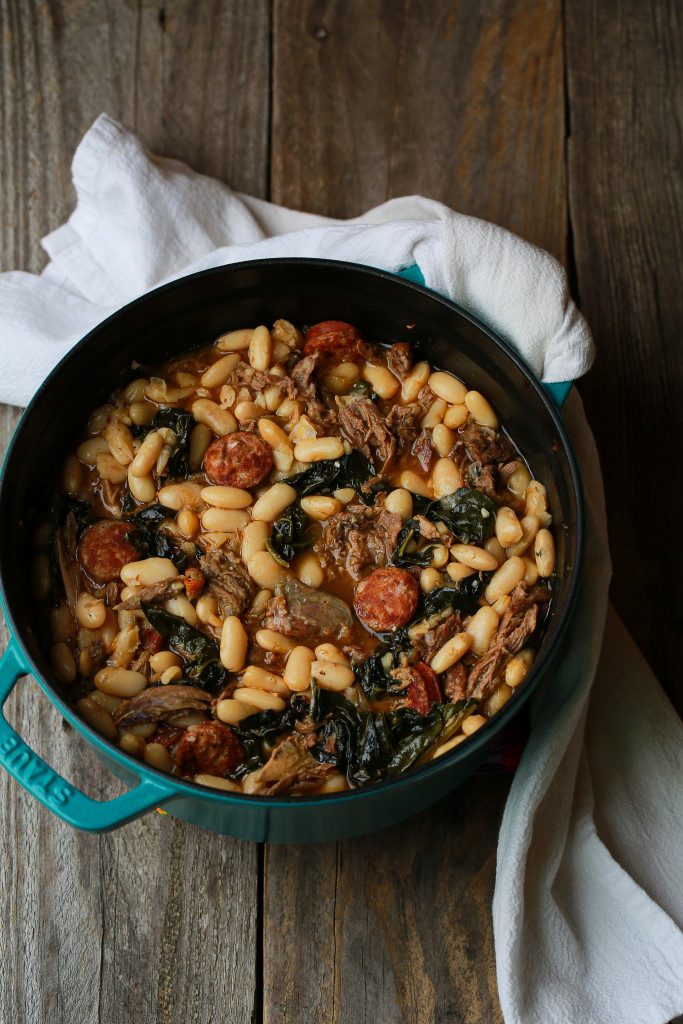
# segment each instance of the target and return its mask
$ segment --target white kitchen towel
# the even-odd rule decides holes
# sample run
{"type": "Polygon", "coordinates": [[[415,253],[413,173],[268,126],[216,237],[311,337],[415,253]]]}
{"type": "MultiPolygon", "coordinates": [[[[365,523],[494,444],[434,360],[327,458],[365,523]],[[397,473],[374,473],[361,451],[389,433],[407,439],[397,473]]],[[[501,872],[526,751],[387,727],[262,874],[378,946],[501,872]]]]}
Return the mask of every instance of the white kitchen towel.
{"type": "Polygon", "coordinates": [[[116,309],[168,279],[196,271],[248,259],[287,256],[331,258],[397,271],[418,263],[429,287],[449,296],[479,316],[520,350],[536,374],[548,383],[576,379],[592,365],[593,343],[587,326],[570,297],[564,270],[550,255],[495,225],[456,213],[441,204],[418,196],[391,200],[352,221],[336,221],[288,210],[231,191],[226,185],[196,173],[180,162],[153,157],[133,135],[103,114],[79,145],[72,166],[77,205],[68,222],[42,240],[51,261],[40,276],[15,271],[0,274],[0,339],[4,362],[0,388],[0,401],[25,406],[47,374],[74,343],[116,309]]]}
{"type": "MultiPolygon", "coordinates": [[[[588,549],[585,577],[564,660],[534,703],[532,735],[511,788],[501,828],[493,912],[500,999],[507,1024],[663,1024],[683,1008],[683,911],[678,873],[683,836],[681,724],[606,601],[610,570],[601,477],[597,453],[577,395],[571,395],[565,412],[585,480],[588,511],[588,549]]],[[[539,376],[548,382],[576,378],[592,364],[593,348],[589,330],[570,298],[563,270],[552,257],[496,226],[461,215],[420,196],[390,201],[354,221],[340,222],[287,210],[241,195],[179,163],[151,156],[134,136],[103,115],[84,138],[72,164],[78,204],[68,223],[43,240],[51,262],[40,277],[17,272],[0,274],[0,346],[4,368],[0,399],[24,405],[47,372],[75,341],[113,310],[163,281],[194,271],[246,259],[282,256],[326,257],[364,263],[395,272],[417,262],[429,286],[466,306],[513,343],[539,376]]]]}

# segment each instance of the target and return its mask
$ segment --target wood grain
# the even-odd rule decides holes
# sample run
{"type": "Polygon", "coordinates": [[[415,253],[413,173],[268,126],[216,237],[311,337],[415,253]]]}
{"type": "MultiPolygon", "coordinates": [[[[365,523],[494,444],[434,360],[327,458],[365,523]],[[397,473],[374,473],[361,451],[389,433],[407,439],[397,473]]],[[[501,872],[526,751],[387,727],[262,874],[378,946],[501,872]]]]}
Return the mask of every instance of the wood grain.
{"type": "Polygon", "coordinates": [[[215,176],[257,196],[266,196],[268,176],[269,70],[270,0],[249,0],[249,4],[227,4],[217,0],[171,0],[165,3],[106,2],[102,0],[0,0],[0,205],[4,214],[0,222],[0,269],[41,270],[45,262],[38,239],[64,221],[74,204],[69,170],[76,145],[99,114],[105,111],[139,134],[152,151],[190,162],[195,170],[215,176]]]}
{"type": "Polygon", "coordinates": [[[679,530],[680,460],[678,448],[683,429],[681,413],[683,298],[679,277],[682,259],[683,181],[680,174],[683,40],[681,9],[677,4],[570,0],[567,6],[567,48],[570,115],[569,180],[577,285],[581,305],[592,327],[598,348],[598,363],[580,387],[602,456],[614,573],[612,596],[617,609],[679,710],[683,713],[683,593],[670,585],[679,530]]]}
{"type": "MultiPolygon", "coordinates": [[[[5,894],[0,921],[0,1021],[9,1024],[100,1024],[205,1021],[246,1022],[255,1015],[258,930],[259,853],[255,846],[212,835],[155,812],[107,836],[85,836],[62,824],[2,771],[0,778],[0,815],[4,823],[0,844],[0,890],[5,894]]],[[[73,205],[69,168],[75,145],[103,109],[139,132],[151,149],[189,160],[195,168],[229,180],[238,187],[263,196],[267,185],[269,57],[269,2],[256,0],[248,5],[188,2],[160,4],[0,1],[0,269],[40,270],[44,263],[39,238],[64,220],[73,205]]],[[[67,728],[33,680],[22,680],[4,708],[12,724],[38,754],[91,797],[111,799],[123,790],[80,738],[67,728]]],[[[18,409],[0,409],[0,448],[3,454],[18,418],[18,409]]]]}
{"type": "Polygon", "coordinates": [[[454,1021],[470,1024],[502,1022],[497,996],[490,908],[500,810],[510,789],[507,777],[475,777],[437,806],[404,823],[360,839],[309,847],[268,847],[266,853],[264,980],[264,1024],[293,1019],[302,1024],[376,1021],[388,1024],[399,1021],[420,1024],[454,1021]]]}
{"type": "MultiPolygon", "coordinates": [[[[564,142],[565,120],[561,4],[512,2],[397,4],[352,0],[303,4],[290,0],[276,0],[274,11],[271,196],[274,201],[336,216],[352,216],[395,195],[420,192],[469,213],[493,219],[564,258],[567,234],[564,142]]],[[[507,779],[478,778],[420,817],[374,836],[330,846],[269,848],[266,852],[264,903],[264,1021],[439,1022],[492,1022],[501,1020],[496,988],[490,911],[497,830],[508,787],[507,779]]]]}
{"type": "Polygon", "coordinates": [[[297,0],[276,0],[274,10],[272,154],[271,194],[274,201],[337,217],[353,216],[396,195],[419,193],[441,201],[457,210],[497,222],[564,259],[566,251],[566,214],[564,80],[561,4],[558,0],[499,0],[472,3],[365,0],[325,0],[303,4],[297,0]]]}

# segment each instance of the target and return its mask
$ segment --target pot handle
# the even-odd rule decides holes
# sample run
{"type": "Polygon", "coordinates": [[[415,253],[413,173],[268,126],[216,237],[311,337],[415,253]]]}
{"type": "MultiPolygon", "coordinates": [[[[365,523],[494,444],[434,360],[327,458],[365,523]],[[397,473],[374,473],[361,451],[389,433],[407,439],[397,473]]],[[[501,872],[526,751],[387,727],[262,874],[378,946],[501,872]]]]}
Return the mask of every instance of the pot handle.
{"type": "MultiPolygon", "coordinates": [[[[551,397],[558,409],[562,407],[573,384],[573,381],[564,381],[562,382],[542,384],[546,391],[551,397]]],[[[415,264],[398,272],[398,275],[409,281],[420,285],[425,286],[425,279],[419,266],[415,264]]]]}
{"type": "Polygon", "coordinates": [[[135,818],[173,795],[173,789],[157,779],[143,778],[138,786],[113,800],[101,802],[88,797],[68,783],[31,750],[7,721],[4,715],[4,705],[18,679],[29,672],[18,643],[13,636],[0,663],[0,764],[26,789],[45,806],[67,823],[87,832],[101,832],[113,829],[135,818]]]}

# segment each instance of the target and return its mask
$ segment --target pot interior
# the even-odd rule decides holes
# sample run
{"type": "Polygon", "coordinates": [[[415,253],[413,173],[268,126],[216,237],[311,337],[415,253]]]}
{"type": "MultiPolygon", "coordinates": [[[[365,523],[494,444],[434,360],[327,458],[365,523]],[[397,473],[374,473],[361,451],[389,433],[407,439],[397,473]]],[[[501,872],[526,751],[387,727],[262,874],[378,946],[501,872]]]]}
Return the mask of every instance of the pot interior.
{"type": "MultiPolygon", "coordinates": [[[[563,425],[549,398],[512,350],[496,341],[492,333],[449,302],[394,275],[344,263],[304,260],[267,260],[235,265],[181,279],[132,303],[97,327],[65,357],[39,390],[20,423],[7,456],[0,491],[0,579],[7,614],[39,674],[49,682],[52,672],[37,637],[29,574],[34,528],[46,515],[53,479],[74,437],[80,433],[90,412],[121,384],[144,375],[147,369],[189,349],[207,344],[229,330],[283,318],[300,325],[330,319],[349,321],[370,339],[386,343],[408,341],[415,347],[416,359],[425,358],[435,367],[450,371],[487,396],[508,433],[528,461],[532,474],[546,484],[557,549],[557,573],[550,616],[536,667],[536,673],[564,625],[578,578],[582,529],[579,479],[563,425]]],[[[504,711],[513,712],[514,700],[504,711]]]]}

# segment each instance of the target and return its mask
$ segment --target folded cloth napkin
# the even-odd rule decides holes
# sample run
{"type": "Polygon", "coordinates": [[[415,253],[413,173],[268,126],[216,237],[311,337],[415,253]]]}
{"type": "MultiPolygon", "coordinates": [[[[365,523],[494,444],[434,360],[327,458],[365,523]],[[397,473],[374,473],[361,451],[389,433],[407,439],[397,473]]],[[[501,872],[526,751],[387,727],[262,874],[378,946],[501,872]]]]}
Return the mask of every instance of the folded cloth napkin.
{"type": "MultiPolygon", "coordinates": [[[[506,1024],[663,1024],[683,1008],[683,903],[678,873],[683,845],[682,725],[607,602],[610,571],[602,485],[597,453],[577,395],[571,395],[565,413],[584,477],[588,510],[588,548],[585,579],[562,663],[534,702],[532,735],[514,780],[501,827],[493,911],[499,991],[506,1024]]],[[[394,200],[346,223],[291,211],[239,194],[173,160],[156,158],[113,120],[102,115],[84,138],[72,164],[78,203],[68,223],[42,241],[52,261],[40,277],[15,272],[0,275],[0,342],[4,367],[0,399],[24,405],[49,370],[79,337],[116,308],[163,281],[198,270],[246,259],[282,256],[330,257],[397,271],[417,263],[428,285],[473,311],[509,340],[546,383],[576,378],[589,367],[594,353],[589,330],[569,296],[564,271],[553,258],[498,227],[460,214],[419,196],[394,200]]]]}

